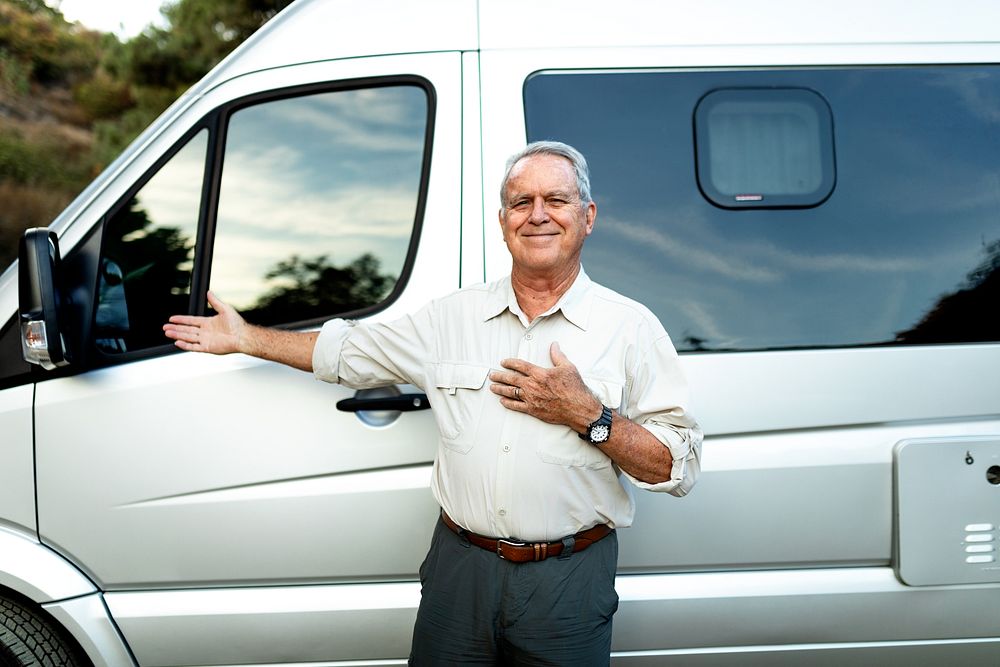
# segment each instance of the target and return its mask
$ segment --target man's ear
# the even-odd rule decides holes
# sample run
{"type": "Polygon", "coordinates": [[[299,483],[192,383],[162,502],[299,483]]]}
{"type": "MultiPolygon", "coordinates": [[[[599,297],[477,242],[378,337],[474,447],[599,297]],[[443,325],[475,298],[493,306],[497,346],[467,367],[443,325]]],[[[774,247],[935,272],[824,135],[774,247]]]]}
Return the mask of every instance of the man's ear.
{"type": "Polygon", "coordinates": [[[586,234],[589,236],[592,232],[595,224],[597,212],[597,208],[595,203],[592,201],[588,203],[586,213],[586,234]]]}

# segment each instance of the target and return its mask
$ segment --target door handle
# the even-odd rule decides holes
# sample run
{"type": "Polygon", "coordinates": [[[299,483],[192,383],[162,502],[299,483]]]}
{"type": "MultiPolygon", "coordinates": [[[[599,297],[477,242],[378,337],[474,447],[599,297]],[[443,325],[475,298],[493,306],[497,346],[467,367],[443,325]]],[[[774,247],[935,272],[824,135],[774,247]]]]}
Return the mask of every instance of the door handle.
{"type": "Polygon", "coordinates": [[[336,408],[341,411],[350,412],[373,411],[380,410],[406,412],[429,409],[431,407],[426,395],[422,393],[405,393],[394,396],[366,397],[353,397],[341,400],[336,403],[336,408]]]}

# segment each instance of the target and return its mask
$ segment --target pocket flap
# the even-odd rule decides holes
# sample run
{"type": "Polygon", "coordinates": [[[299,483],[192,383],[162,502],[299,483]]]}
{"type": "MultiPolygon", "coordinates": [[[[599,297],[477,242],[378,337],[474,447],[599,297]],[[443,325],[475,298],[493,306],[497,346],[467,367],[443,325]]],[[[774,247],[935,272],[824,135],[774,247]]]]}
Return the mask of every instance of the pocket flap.
{"type": "Polygon", "coordinates": [[[468,389],[477,390],[483,388],[491,367],[484,365],[463,364],[455,363],[439,363],[434,365],[433,376],[435,387],[453,393],[457,389],[468,389]]]}

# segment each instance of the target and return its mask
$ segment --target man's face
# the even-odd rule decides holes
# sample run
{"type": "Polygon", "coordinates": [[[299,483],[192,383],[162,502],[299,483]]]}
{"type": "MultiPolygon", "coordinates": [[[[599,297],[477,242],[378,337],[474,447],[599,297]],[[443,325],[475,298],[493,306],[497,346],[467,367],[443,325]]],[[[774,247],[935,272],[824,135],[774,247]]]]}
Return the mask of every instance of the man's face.
{"type": "Polygon", "coordinates": [[[506,187],[506,201],[500,211],[499,218],[505,241],[512,256],[515,269],[539,277],[555,276],[578,263],[585,238],[591,233],[596,215],[596,205],[592,202],[585,205],[581,203],[573,167],[569,160],[558,156],[542,154],[530,156],[519,161],[512,169],[506,187]]]}

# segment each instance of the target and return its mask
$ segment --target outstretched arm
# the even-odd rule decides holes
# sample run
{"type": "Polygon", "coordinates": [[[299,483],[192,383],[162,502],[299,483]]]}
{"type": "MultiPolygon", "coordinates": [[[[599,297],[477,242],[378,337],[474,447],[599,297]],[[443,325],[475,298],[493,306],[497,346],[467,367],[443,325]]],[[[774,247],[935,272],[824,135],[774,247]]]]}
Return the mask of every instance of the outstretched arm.
{"type": "Polygon", "coordinates": [[[319,332],[302,333],[261,327],[247,323],[233,307],[221,301],[210,290],[207,301],[218,313],[210,317],[179,315],[172,316],[163,327],[166,336],[175,341],[175,345],[182,350],[222,355],[237,352],[280,363],[309,372],[313,370],[312,362],[313,350],[319,332]]]}

